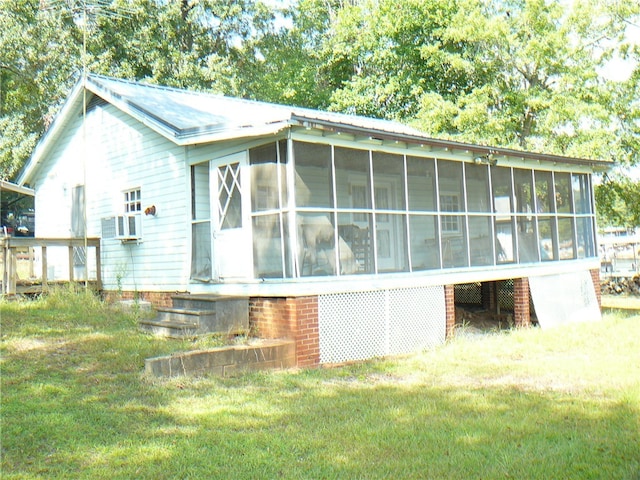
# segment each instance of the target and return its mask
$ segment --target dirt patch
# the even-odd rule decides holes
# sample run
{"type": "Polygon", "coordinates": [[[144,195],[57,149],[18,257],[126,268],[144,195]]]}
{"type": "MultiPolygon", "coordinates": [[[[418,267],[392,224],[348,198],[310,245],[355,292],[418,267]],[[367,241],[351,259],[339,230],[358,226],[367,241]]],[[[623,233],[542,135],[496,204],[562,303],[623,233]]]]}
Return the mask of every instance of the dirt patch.
{"type": "Polygon", "coordinates": [[[455,310],[456,318],[454,330],[456,336],[474,336],[508,330],[514,326],[513,316],[511,312],[497,314],[483,309],[464,308],[456,305],[455,310]]]}

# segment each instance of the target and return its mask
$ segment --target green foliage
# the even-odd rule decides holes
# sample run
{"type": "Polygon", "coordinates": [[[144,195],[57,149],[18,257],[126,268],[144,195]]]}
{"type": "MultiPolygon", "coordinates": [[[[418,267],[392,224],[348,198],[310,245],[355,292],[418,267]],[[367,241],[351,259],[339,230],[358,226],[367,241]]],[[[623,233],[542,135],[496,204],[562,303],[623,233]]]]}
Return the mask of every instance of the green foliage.
{"type": "Polygon", "coordinates": [[[255,53],[248,38],[254,42],[259,38],[269,12],[251,0],[218,0],[171,2],[149,0],[117,1],[89,13],[89,21],[85,30],[74,22],[75,2],[24,0],[0,0],[0,178],[10,179],[15,176],[32,150],[36,139],[42,135],[85,65],[90,72],[132,79],[141,79],[165,85],[218,92],[233,95],[246,95],[246,74],[250,73],[255,53]],[[86,57],[82,52],[85,34],[86,40],[86,57]]]}
{"type": "Polygon", "coordinates": [[[325,49],[328,62],[333,65],[343,64],[342,70],[350,69],[350,76],[332,96],[332,108],[339,111],[390,119],[413,119],[418,112],[419,100],[424,93],[434,92],[446,99],[451,98],[468,91],[477,79],[469,61],[471,43],[465,39],[456,39],[447,35],[447,26],[455,21],[459,2],[414,0],[399,2],[388,0],[377,1],[371,0],[344,7],[338,12],[326,38],[325,49]]]}
{"type": "Polygon", "coordinates": [[[495,2],[493,13],[482,21],[463,22],[462,17],[483,17],[476,6],[472,12],[461,11],[457,21],[451,25],[449,34],[463,41],[475,42],[477,53],[468,64],[487,73],[477,85],[453,98],[434,99],[432,92],[428,101],[423,101],[416,124],[437,135],[442,134],[470,141],[590,158],[616,159],[615,147],[619,133],[610,129],[613,122],[608,109],[610,98],[608,91],[614,87],[597,74],[607,56],[597,56],[597,50],[605,48],[601,40],[614,32],[610,25],[599,26],[591,21],[587,27],[584,18],[597,18],[603,14],[587,2],[576,3],[576,10],[567,12],[556,2],[533,1],[495,2]],[[437,107],[445,101],[444,119],[439,117],[437,107]]]}
{"type": "Polygon", "coordinates": [[[204,0],[200,1],[118,0],[102,6],[113,14],[94,14],[85,31],[72,20],[74,1],[0,0],[0,178],[11,179],[16,175],[85,65],[91,72],[261,100],[405,121],[432,135],[483,144],[614,161],[623,165],[638,164],[640,148],[640,48],[625,36],[626,30],[640,25],[640,2],[581,0],[570,2],[535,0],[300,0],[280,10],[257,0],[204,0]],[[635,63],[636,69],[628,79],[609,80],[606,75],[608,62],[617,56],[635,63]],[[82,45],[85,32],[87,40],[86,57],[82,45]]]}
{"type": "Polygon", "coordinates": [[[633,227],[640,225],[640,182],[623,175],[605,175],[602,182],[595,187],[595,196],[600,227],[612,226],[633,227]]]}
{"type": "Polygon", "coordinates": [[[72,36],[62,19],[38,8],[39,2],[23,0],[14,1],[0,0],[0,86],[0,179],[10,179],[15,175],[33,149],[36,139],[50,122],[63,97],[67,94],[74,68],[72,59],[79,54],[78,46],[74,45],[72,36]]]}
{"type": "Polygon", "coordinates": [[[22,165],[24,161],[31,153],[36,144],[37,134],[26,130],[27,124],[24,115],[19,113],[15,114],[10,114],[0,117],[0,180],[10,180],[14,173],[18,171],[22,165]]]}
{"type": "Polygon", "coordinates": [[[240,77],[235,70],[243,60],[243,46],[252,31],[253,17],[256,12],[252,1],[237,1],[211,0],[196,2],[159,2],[151,0],[138,0],[123,4],[124,14],[115,16],[99,16],[95,31],[90,35],[89,52],[92,59],[90,71],[132,79],[144,79],[158,84],[202,90],[213,90],[223,93],[237,95],[239,87],[236,82],[240,77]]]}

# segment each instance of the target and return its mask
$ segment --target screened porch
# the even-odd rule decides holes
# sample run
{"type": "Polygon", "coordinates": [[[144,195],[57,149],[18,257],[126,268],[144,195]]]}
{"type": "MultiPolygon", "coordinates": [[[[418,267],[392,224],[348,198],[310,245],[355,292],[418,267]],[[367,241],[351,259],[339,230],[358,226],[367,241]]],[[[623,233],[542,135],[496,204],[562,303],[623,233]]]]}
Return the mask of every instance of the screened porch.
{"type": "Polygon", "coordinates": [[[595,257],[595,218],[590,174],[539,168],[522,168],[424,156],[392,153],[371,149],[298,141],[289,139],[254,148],[228,162],[213,162],[192,166],[192,279],[204,281],[224,281],[230,278],[263,279],[290,279],[310,277],[344,276],[489,267],[562,261],[595,257]],[[224,245],[219,238],[234,238],[224,245]]]}

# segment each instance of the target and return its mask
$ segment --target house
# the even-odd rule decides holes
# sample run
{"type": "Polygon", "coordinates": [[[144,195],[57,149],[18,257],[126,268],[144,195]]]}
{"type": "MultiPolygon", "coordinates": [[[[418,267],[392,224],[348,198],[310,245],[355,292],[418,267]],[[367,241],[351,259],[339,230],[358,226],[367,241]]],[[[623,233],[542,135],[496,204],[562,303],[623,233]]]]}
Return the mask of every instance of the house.
{"type": "Polygon", "coordinates": [[[587,298],[570,309],[594,313],[585,306],[599,298],[599,269],[592,173],[609,169],[608,162],[518,151],[430,138],[420,131],[393,122],[250,101],[92,75],[78,83],[17,180],[36,191],[36,235],[49,237],[100,236],[102,280],[106,292],[140,296],[162,307],[177,293],[247,297],[251,324],[265,337],[290,337],[296,341],[297,363],[302,366],[406,352],[443,342],[454,326],[454,303],[470,292],[475,302],[488,308],[499,309],[498,288],[508,285],[515,325],[529,324],[532,293],[538,318],[544,309],[563,310],[568,298],[587,298]]]}
{"type": "Polygon", "coordinates": [[[8,181],[0,180],[0,236],[9,236],[13,235],[22,236],[34,236],[34,221],[33,200],[35,192],[28,188],[18,186],[8,181]]]}

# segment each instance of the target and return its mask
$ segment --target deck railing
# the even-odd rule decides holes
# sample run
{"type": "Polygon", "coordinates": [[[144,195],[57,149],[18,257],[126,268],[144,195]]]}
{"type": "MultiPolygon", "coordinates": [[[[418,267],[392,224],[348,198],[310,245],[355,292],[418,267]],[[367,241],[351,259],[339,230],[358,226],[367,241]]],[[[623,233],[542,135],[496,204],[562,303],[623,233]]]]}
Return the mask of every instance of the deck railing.
{"type": "Polygon", "coordinates": [[[82,282],[91,283],[98,291],[102,289],[100,250],[100,238],[45,238],[0,236],[0,260],[2,264],[2,295],[9,295],[20,293],[36,293],[49,288],[50,284],[62,282],[82,282]],[[95,262],[91,264],[91,269],[87,265],[90,259],[89,252],[95,253],[95,262]],[[66,264],[64,270],[57,268],[62,264],[66,264]],[[66,254],[66,259],[61,260],[66,254]],[[52,256],[54,249],[56,253],[52,256]]]}

